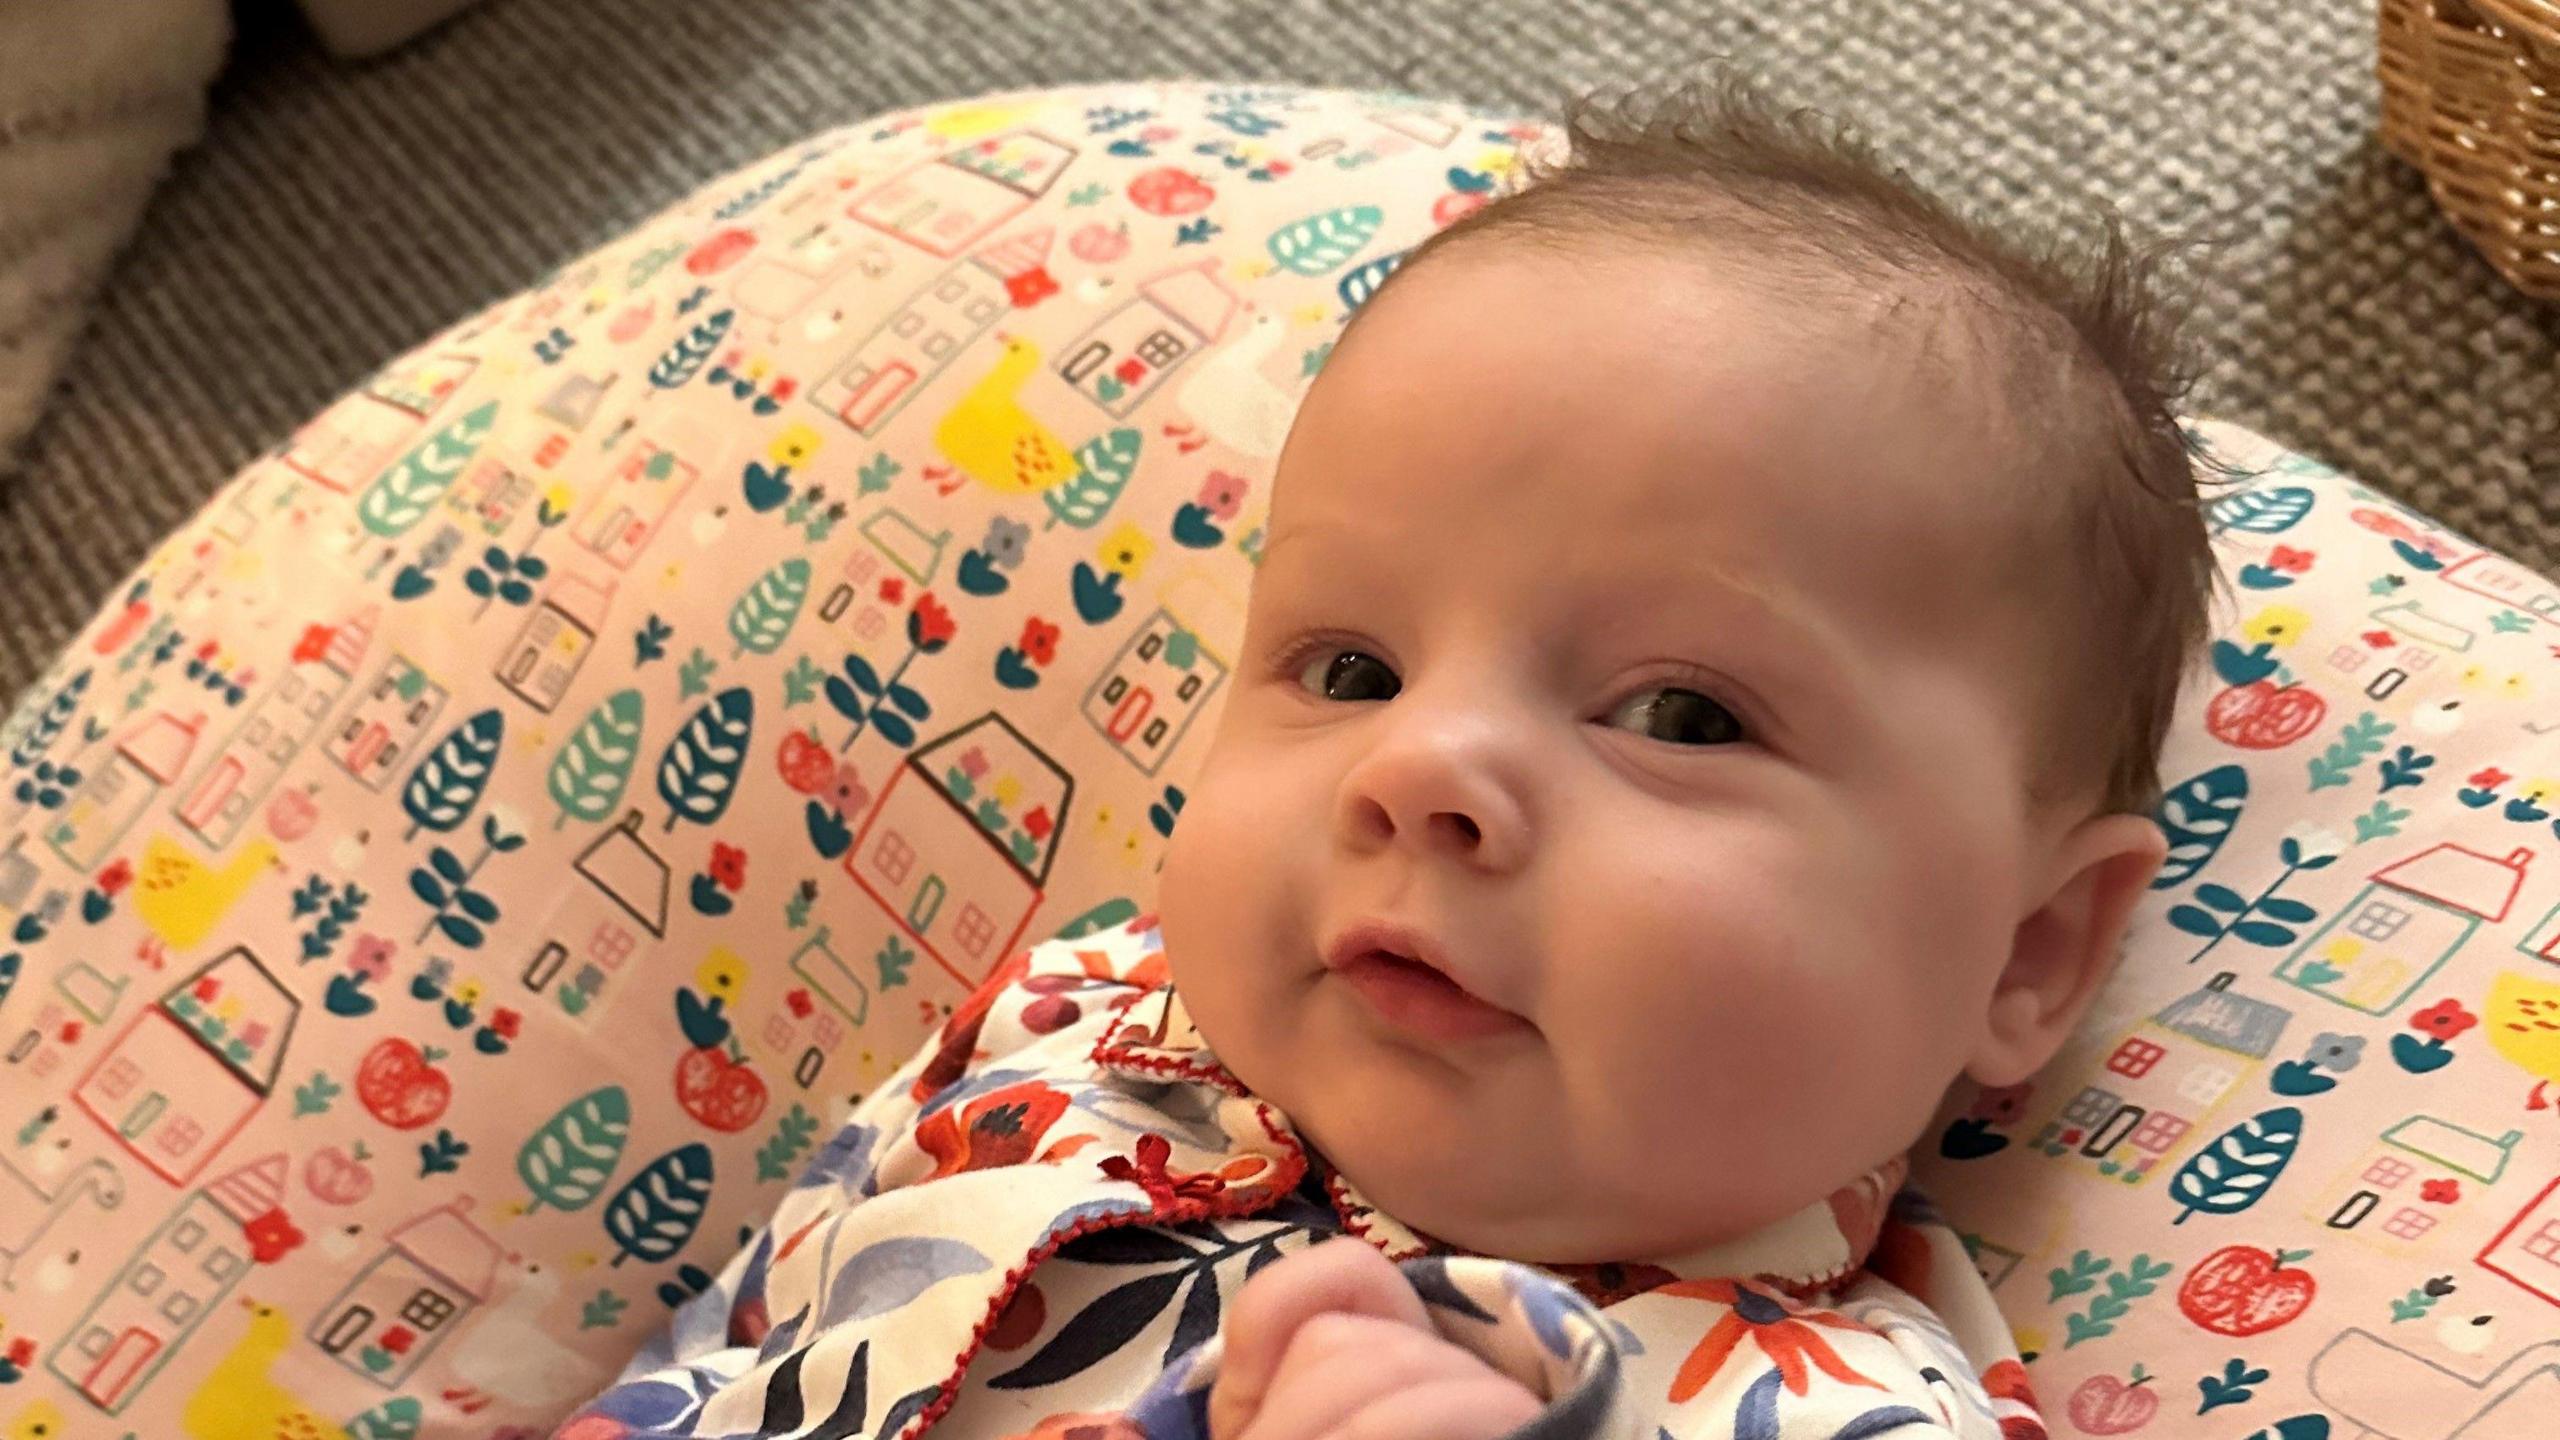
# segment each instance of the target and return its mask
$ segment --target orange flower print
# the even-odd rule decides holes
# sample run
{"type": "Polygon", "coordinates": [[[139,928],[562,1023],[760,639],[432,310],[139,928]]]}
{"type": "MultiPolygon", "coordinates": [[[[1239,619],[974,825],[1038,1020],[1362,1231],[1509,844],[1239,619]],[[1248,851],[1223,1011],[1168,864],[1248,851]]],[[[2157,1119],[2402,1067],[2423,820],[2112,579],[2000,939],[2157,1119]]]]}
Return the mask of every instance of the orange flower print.
{"type": "Polygon", "coordinates": [[[1776,1367],[1787,1390],[1799,1396],[1807,1393],[1810,1366],[1843,1383],[1878,1389],[1886,1388],[1847,1366],[1819,1333],[1817,1326],[1870,1334],[1864,1326],[1825,1311],[1804,1309],[1774,1291],[1746,1282],[1695,1279],[1663,1287],[1655,1293],[1699,1299],[1730,1308],[1713,1325],[1683,1363],[1673,1381],[1669,1397],[1676,1404],[1698,1395],[1747,1338],[1776,1367]]]}
{"type": "Polygon", "coordinates": [[[929,1178],[936,1179],[965,1171],[1029,1163],[1044,1133],[1070,1108],[1068,1095],[1036,1081],[1025,1081],[997,1089],[958,1106],[946,1106],[918,1124],[915,1137],[918,1146],[936,1158],[936,1167],[929,1178]],[[962,1112],[955,1121],[954,1108],[962,1112]]]}

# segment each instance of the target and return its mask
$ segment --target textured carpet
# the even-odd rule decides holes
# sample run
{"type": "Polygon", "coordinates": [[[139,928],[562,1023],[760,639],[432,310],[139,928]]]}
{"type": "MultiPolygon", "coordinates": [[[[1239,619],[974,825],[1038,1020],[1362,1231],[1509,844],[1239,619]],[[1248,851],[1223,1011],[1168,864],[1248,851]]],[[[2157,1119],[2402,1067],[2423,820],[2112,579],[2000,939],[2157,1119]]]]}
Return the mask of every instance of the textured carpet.
{"type": "Polygon", "coordinates": [[[2526,303],[2457,241],[2411,174],[2375,143],[2372,7],[2349,0],[1802,0],[1781,6],[1707,0],[1195,1],[1168,4],[828,0],[490,0],[383,62],[336,66],[271,5],[244,12],[235,67],[217,89],[208,135],[159,197],[14,479],[0,478],[0,697],[24,685],[148,547],[230,472],[389,356],[733,166],[820,128],[927,100],[1026,85],[1182,75],[1405,89],[1547,112],[1566,87],[1670,73],[1717,53],[1742,59],[1784,95],[1857,113],[1924,179],[1965,200],[2035,220],[2070,220],[2093,197],[2115,201],[2141,223],[2224,239],[2200,316],[2211,363],[2196,404],[2323,457],[2545,570],[2560,564],[2560,310],[2526,303]]]}

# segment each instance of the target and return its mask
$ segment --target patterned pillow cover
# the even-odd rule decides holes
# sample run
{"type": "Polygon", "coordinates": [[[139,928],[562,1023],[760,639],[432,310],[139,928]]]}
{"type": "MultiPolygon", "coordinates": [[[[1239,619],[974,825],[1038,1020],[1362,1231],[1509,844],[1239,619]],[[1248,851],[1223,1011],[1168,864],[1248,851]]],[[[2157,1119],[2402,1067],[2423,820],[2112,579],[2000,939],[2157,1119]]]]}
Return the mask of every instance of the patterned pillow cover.
{"type": "MultiPolygon", "coordinates": [[[[393,362],[237,477],[143,566],[0,732],[0,1424],[64,1434],[229,1435],[244,1419],[360,1436],[501,1435],[541,1426],[595,1388],[714,1270],[851,1101],[897,1066],[1002,955],[1139,914],[1230,668],[1279,443],[1332,335],[1412,243],[1485,199],[1545,126],[1412,96],[1158,83],[1017,92],[880,116],[748,167],[393,362]]],[[[2560,1072],[2560,878],[2532,873],[2559,801],[2560,733],[2550,705],[2560,593],[2346,479],[2229,426],[2199,425],[2199,443],[2256,476],[2212,508],[2238,597],[2168,758],[2173,859],[2089,1039],[2021,1093],[1952,1096],[1922,1173],[1977,1238],[2060,1430],[2302,1436],[2329,1414],[2387,1435],[2514,1435],[2560,1344],[2560,1139],[2528,1106],[2560,1072]]]]}

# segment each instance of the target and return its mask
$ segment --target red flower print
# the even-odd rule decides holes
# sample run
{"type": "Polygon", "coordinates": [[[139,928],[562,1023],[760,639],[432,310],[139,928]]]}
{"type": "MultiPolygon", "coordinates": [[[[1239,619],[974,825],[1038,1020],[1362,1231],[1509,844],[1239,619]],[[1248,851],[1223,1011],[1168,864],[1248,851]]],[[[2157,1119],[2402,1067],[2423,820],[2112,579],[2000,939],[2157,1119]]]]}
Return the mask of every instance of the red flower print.
{"type": "Polygon", "coordinates": [[[991,765],[980,746],[973,745],[958,758],[961,769],[973,782],[983,779],[989,772],[991,765]]]}
{"type": "Polygon", "coordinates": [[[63,1021],[57,1033],[61,1043],[67,1045],[76,1044],[85,1031],[84,1023],[76,1019],[63,1021]]]}
{"type": "Polygon", "coordinates": [[[32,1365],[35,1359],[36,1345],[33,1337],[19,1336],[11,1342],[6,1353],[7,1360],[12,1364],[23,1369],[32,1365]]]}
{"type": "Polygon", "coordinates": [[[771,397],[778,402],[787,401],[796,393],[798,388],[796,378],[784,377],[777,380],[770,390],[771,397]]]}
{"type": "Polygon", "coordinates": [[[2421,1185],[2421,1199],[2428,1203],[2449,1204],[2458,1202],[2461,1197],[2460,1187],[2456,1180],[2449,1178],[2428,1179],[2421,1185]]]}
{"type": "Polygon", "coordinates": [[[95,882],[98,889],[111,897],[120,893],[130,884],[133,877],[133,870],[129,861],[119,857],[97,876],[95,882]]]}
{"type": "Polygon", "coordinates": [[[1055,647],[1061,633],[1059,626],[1044,622],[1035,616],[1027,618],[1016,647],[1035,665],[1046,667],[1055,659],[1055,647]]]}
{"type": "Polygon", "coordinates": [[[315,624],[307,627],[297,641],[290,657],[295,664],[309,663],[325,657],[336,638],[335,627],[315,624]]]}
{"type": "Polygon", "coordinates": [[[1036,266],[1029,270],[1007,276],[1004,281],[1010,303],[1016,308],[1027,308],[1050,296],[1059,293],[1060,286],[1044,267],[1036,266]]]}
{"type": "Polygon", "coordinates": [[[720,888],[734,895],[741,891],[745,883],[747,856],[743,850],[720,842],[714,842],[708,871],[720,888]]]}
{"type": "Polygon", "coordinates": [[[1042,841],[1047,838],[1053,824],[1043,804],[1026,815],[1021,822],[1025,830],[1036,841],[1042,841]]]}
{"type": "Polygon", "coordinates": [[[389,940],[368,932],[358,935],[352,947],[347,968],[366,982],[379,982],[388,975],[395,945],[389,940]]]}
{"type": "Polygon", "coordinates": [[[1070,1108],[1067,1094],[1032,1080],[997,1088],[960,1106],[945,1106],[917,1126],[916,1144],[937,1160],[931,1179],[967,1171],[1016,1165],[1031,1161],[1042,1136],[1070,1108]]]}
{"type": "Polygon", "coordinates": [[[814,1011],[814,1002],[806,988],[796,988],[786,993],[785,1002],[792,1015],[798,1019],[807,1019],[814,1011]]]}
{"type": "Polygon", "coordinates": [[[2361,633],[2361,637],[2372,649],[2385,649],[2396,645],[2396,638],[2387,630],[2378,629],[2361,633]]]}
{"type": "Polygon", "coordinates": [[[904,592],[904,581],[895,575],[883,579],[878,591],[879,598],[883,603],[892,604],[902,603],[904,592]]]}
{"type": "Polygon", "coordinates": [[[273,1208],[244,1223],[243,1228],[244,1238],[248,1241],[253,1261],[257,1263],[273,1263],[304,1242],[305,1236],[292,1223],[283,1208],[273,1208]]]}
{"type": "Polygon", "coordinates": [[[394,1325],[382,1333],[379,1342],[380,1348],[395,1355],[404,1355],[415,1344],[416,1334],[404,1325],[394,1325]]]}
{"type": "Polygon", "coordinates": [[[1114,371],[1115,377],[1124,383],[1134,385],[1143,377],[1148,367],[1144,362],[1133,356],[1124,360],[1114,371]]]}
{"type": "Polygon", "coordinates": [[[856,768],[847,763],[836,772],[829,799],[840,815],[849,818],[856,816],[867,808],[871,797],[859,778],[856,768]]]}
{"type": "Polygon", "coordinates": [[[2278,545],[2273,548],[2266,562],[2270,569],[2292,574],[2302,574],[2310,569],[2315,557],[2314,552],[2299,551],[2283,545],[2278,545]]]}
{"type": "Polygon", "coordinates": [[[2474,773],[2467,778],[2470,785],[2484,789],[2493,789],[2513,777],[2493,766],[2474,773]]]}
{"type": "Polygon", "coordinates": [[[927,653],[939,650],[956,635],[956,624],[950,613],[929,591],[920,596],[909,618],[909,632],[911,641],[927,653]]]}
{"type": "Polygon", "coordinates": [[[490,1028],[502,1038],[513,1041],[518,1036],[521,1024],[521,1015],[513,1009],[501,1007],[495,1010],[490,1020],[490,1028]]]}
{"type": "Polygon", "coordinates": [[[192,988],[191,993],[194,999],[202,1003],[211,1003],[221,990],[220,980],[209,975],[198,980],[192,988]]]}
{"type": "Polygon", "coordinates": [[[1787,1390],[1800,1396],[1807,1393],[1810,1366],[1841,1382],[1880,1390],[1885,1387],[1848,1367],[1821,1336],[1816,1326],[1858,1333],[1873,1333],[1852,1321],[1824,1311],[1804,1309],[1778,1293],[1746,1282],[1708,1279],[1681,1282],[1662,1287],[1656,1293],[1698,1299],[1728,1307],[1691,1352],[1675,1376],[1668,1398],[1678,1404],[1699,1393],[1747,1338],[1776,1367],[1787,1390]]]}
{"type": "Polygon", "coordinates": [[[2449,1042],[2479,1023],[2478,1017],[2465,1010],[2455,999],[2448,998],[2413,1014],[2408,1021],[2411,1028],[2429,1035],[2438,1042],[2449,1042]]]}

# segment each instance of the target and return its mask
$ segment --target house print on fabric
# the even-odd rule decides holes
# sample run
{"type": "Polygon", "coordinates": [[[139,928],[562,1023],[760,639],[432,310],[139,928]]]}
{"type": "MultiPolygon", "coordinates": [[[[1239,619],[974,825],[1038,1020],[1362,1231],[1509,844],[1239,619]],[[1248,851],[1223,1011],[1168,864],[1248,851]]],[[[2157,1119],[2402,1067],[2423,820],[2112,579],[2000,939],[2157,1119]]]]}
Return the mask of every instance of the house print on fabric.
{"type": "Polygon", "coordinates": [[[657,537],[671,513],[704,474],[717,471],[732,449],[723,436],[696,421],[661,422],[645,431],[606,475],[605,481],[568,525],[575,546],[618,571],[627,571],[657,537]]]}
{"type": "Polygon", "coordinates": [[[2227,1098],[2262,1067],[2292,1017],[2281,1007],[2230,992],[2234,973],[2222,971],[2201,988],[2174,1001],[2118,1039],[2104,1054],[2103,1069],[2042,1127],[2035,1144],[2051,1156],[2071,1156],[2126,1184],[2138,1184],[2222,1109],[2227,1098]]]}
{"type": "Polygon", "coordinates": [[[47,1368],[98,1409],[113,1416],[127,1406],[237,1285],[254,1259],[250,1228],[279,1213],[290,1161],[280,1152],[266,1156],[191,1193],[115,1273],[47,1356],[47,1368]]]}
{"type": "Polygon", "coordinates": [[[2528,955],[2560,965],[2560,902],[2556,902],[2518,943],[2516,949],[2528,955]]]}
{"type": "Polygon", "coordinates": [[[971,343],[992,330],[1014,305],[1028,303],[1050,285],[1043,263],[1054,232],[1045,226],[960,260],[917,289],[907,302],[867,335],[848,358],[809,391],[809,400],[861,435],[874,436],[923,387],[950,366],[971,343]]]}
{"type": "Polygon", "coordinates": [[[465,1214],[471,1202],[467,1198],[422,1213],[388,1233],[382,1248],[322,1310],[307,1331],[308,1338],[350,1370],[386,1388],[402,1383],[472,1311],[489,1299],[502,1248],[465,1214]]]}
{"type": "Polygon", "coordinates": [[[461,520],[477,529],[483,538],[494,538],[506,532],[536,497],[534,484],[503,459],[484,456],[471,466],[446,495],[441,503],[461,520]]]}
{"type": "Polygon", "coordinates": [[[2374,871],[2365,887],[2279,965],[2277,977],[2341,1005],[2380,1016],[2398,1009],[2461,948],[2482,923],[2502,923],[2513,905],[2534,851],[2518,846],[2501,859],[2448,841],[2374,871]]]}
{"type": "Polygon", "coordinates": [[[1103,316],[1060,351],[1055,364],[1060,377],[1115,419],[1126,417],[1176,369],[1223,334],[1241,301],[1217,276],[1215,262],[1205,261],[1155,275],[1140,284],[1136,296],[1103,316]]]}
{"type": "Polygon", "coordinates": [[[102,868],[129,830],[184,773],[190,762],[207,719],[199,712],[184,719],[164,710],[126,733],[107,762],[96,768],[64,808],[60,819],[46,833],[46,841],[76,871],[94,872],[102,868]]]}
{"type": "Polygon", "coordinates": [[[2476,1259],[2480,1267],[2511,1281],[2549,1304],[2560,1306],[2560,1177],[2555,1177],[2493,1237],[2476,1259]]]}
{"type": "Polygon", "coordinates": [[[234,946],[180,982],[157,1003],[143,1010],[94,1063],[72,1093],[76,1104],[146,1166],[173,1184],[188,1182],[250,1119],[273,1089],[301,1004],[246,947],[234,946]]]}
{"type": "Polygon", "coordinates": [[[557,706],[595,649],[599,631],[610,614],[615,586],[610,580],[599,582],[564,573],[556,577],[502,653],[495,672],[503,686],[545,715],[557,706]]]}
{"type": "Polygon", "coordinates": [[[425,431],[429,419],[446,398],[469,378],[479,361],[468,355],[439,355],[381,373],[364,388],[345,396],[296,433],[281,458],[285,466],[336,494],[351,494],[380,475],[425,431]]]}
{"type": "Polygon", "coordinates": [[[776,994],[754,1031],[768,1053],[775,1055],[804,1090],[812,1087],[840,1045],[869,1020],[872,990],[851,959],[838,951],[830,928],[823,926],[791,956],[791,985],[776,994]]]}
{"type": "Polygon", "coordinates": [[[864,194],[848,211],[852,218],[936,256],[949,259],[1021,213],[1046,193],[1077,153],[1076,147],[1033,130],[1022,130],[974,142],[894,176],[864,194]]]}
{"type": "Polygon", "coordinates": [[[2441,1222],[2474,1208],[2475,1196],[2500,1180],[2525,1134],[2518,1129],[2493,1138],[2422,1113],[2396,1122],[2346,1168],[2308,1212],[2328,1229],[2351,1235],[2395,1253],[2408,1253],[2441,1222]]]}
{"type": "Polygon", "coordinates": [[[632,957],[652,939],[664,938],[668,917],[671,869],[648,843],[639,810],[632,810],[583,849],[572,867],[582,883],[567,885],[544,923],[543,935],[518,976],[527,993],[550,996],[560,1012],[583,1024],[591,1024],[601,1012],[608,991],[632,957]]]}
{"type": "Polygon", "coordinates": [[[2560,626],[2560,590],[2513,561],[2484,551],[2466,557],[2435,573],[2437,580],[2555,626],[2560,626]]]}
{"type": "Polygon", "coordinates": [[[379,607],[369,606],[336,627],[310,626],[292,652],[292,665],[257,701],[244,720],[209,761],[173,812],[179,821],[217,852],[229,844],[284,771],[322,731],[330,711],[351,686],[380,614],[379,607]]]}
{"type": "Polygon", "coordinates": [[[338,722],[323,751],[333,762],[368,789],[379,791],[404,767],[445,704],[449,693],[403,654],[391,655],[338,722]]]}
{"type": "Polygon", "coordinates": [[[1074,786],[1064,771],[1000,716],[991,713],[920,749],[894,772],[844,862],[845,870],[965,992],[974,988],[996,962],[1015,949],[1041,899],[1074,786]]]}
{"type": "MultiPolygon", "coordinates": [[[[1081,706],[1084,716],[1145,775],[1159,772],[1227,676],[1227,665],[1198,642],[1199,631],[1184,626],[1170,609],[1160,608],[1140,625],[1089,689],[1081,706]]],[[[1195,601],[1205,595],[1204,587],[1192,586],[1186,592],[1195,601]]]]}
{"type": "Polygon", "coordinates": [[[131,982],[120,976],[111,978],[88,962],[75,962],[54,979],[53,994],[36,1007],[34,1014],[0,1059],[13,1066],[23,1066],[29,1078],[44,1079],[69,1060],[73,1048],[111,1018],[131,982]]]}

